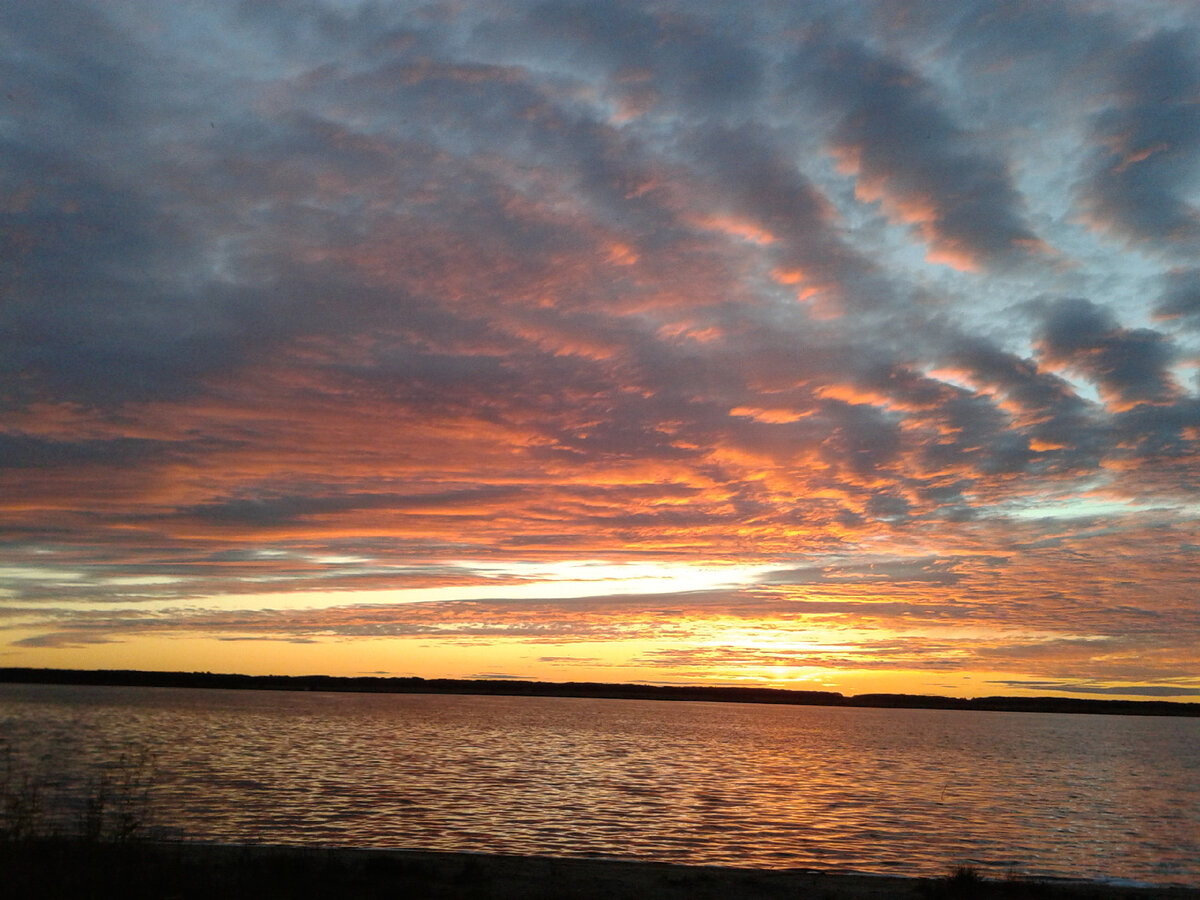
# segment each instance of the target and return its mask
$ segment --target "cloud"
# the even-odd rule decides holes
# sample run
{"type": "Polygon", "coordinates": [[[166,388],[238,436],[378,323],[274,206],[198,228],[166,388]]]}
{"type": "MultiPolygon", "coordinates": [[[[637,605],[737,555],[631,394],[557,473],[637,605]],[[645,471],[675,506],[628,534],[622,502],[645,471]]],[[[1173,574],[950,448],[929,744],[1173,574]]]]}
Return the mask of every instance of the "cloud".
{"type": "Polygon", "coordinates": [[[1137,245],[1154,240],[1170,252],[1194,253],[1200,242],[1200,219],[1190,196],[1200,163],[1200,114],[1194,102],[1200,83],[1195,34],[1181,31],[1162,31],[1112,50],[1109,64],[1113,72],[1112,103],[1094,116],[1091,135],[1096,147],[1078,191],[1084,209],[1096,225],[1137,245]]]}
{"type": "Polygon", "coordinates": [[[889,584],[923,582],[950,585],[957,583],[963,577],[955,571],[957,561],[930,557],[922,559],[869,561],[857,560],[822,567],[804,567],[788,570],[775,570],[762,579],[763,583],[772,584],[801,585],[858,583],[884,583],[889,584]]]}
{"type": "Polygon", "coordinates": [[[929,260],[968,270],[1044,252],[1044,244],[1025,222],[1021,199],[1002,159],[986,150],[983,141],[958,124],[941,100],[934,85],[904,63],[875,52],[859,41],[846,39],[805,47],[796,56],[797,86],[812,90],[834,122],[830,150],[838,157],[841,167],[855,178],[858,197],[865,202],[880,201],[890,218],[913,225],[929,247],[929,260]]]}
{"type": "Polygon", "coordinates": [[[1064,693],[1086,694],[1103,694],[1148,697],[1181,697],[1200,696],[1200,688],[1183,685],[1092,685],[1069,682],[1012,680],[1002,680],[989,683],[1035,690],[1046,690],[1064,693]]]}
{"type": "Polygon", "coordinates": [[[93,466],[108,466],[125,467],[138,464],[169,451],[171,447],[170,443],[131,438],[102,439],[63,441],[18,434],[0,435],[0,467],[18,469],[93,466]]]}
{"type": "Polygon", "coordinates": [[[119,638],[78,630],[64,630],[51,632],[11,641],[11,646],[18,647],[43,649],[47,648],[51,649],[82,648],[94,645],[117,643],[121,642],[119,638]]]}
{"type": "Polygon", "coordinates": [[[247,525],[259,527],[281,524],[298,519],[363,510],[382,509],[388,510],[474,508],[511,501],[520,494],[521,488],[486,487],[457,491],[444,491],[412,495],[368,493],[356,493],[338,496],[316,496],[312,494],[280,497],[240,498],[180,509],[178,515],[218,523],[247,525]]]}
{"type": "Polygon", "coordinates": [[[1039,335],[1041,355],[1050,363],[1064,365],[1093,379],[1118,408],[1131,406],[1141,402],[1164,403],[1176,399],[1179,390],[1168,370],[1175,354],[1166,336],[1151,329],[1122,329],[1107,310],[1086,299],[1071,298],[1056,300],[1046,305],[1043,325],[1039,335]]]}
{"type": "Polygon", "coordinates": [[[1200,324],[1200,269],[1193,269],[1174,270],[1163,277],[1164,288],[1154,312],[1162,319],[1182,319],[1187,326],[1194,327],[1200,324]]]}
{"type": "Polygon", "coordinates": [[[660,104],[681,104],[691,112],[703,114],[744,114],[744,105],[753,100],[764,78],[764,60],[755,48],[735,38],[738,32],[722,20],[724,13],[679,15],[664,11],[653,11],[635,3],[536,2],[516,21],[502,19],[482,26],[478,35],[488,42],[503,42],[543,62],[548,58],[560,65],[602,67],[608,76],[606,83],[616,102],[618,116],[634,116],[660,104]]]}
{"type": "MultiPolygon", "coordinates": [[[[1194,528],[1200,400],[1185,373],[1195,360],[1196,274],[1187,256],[1194,212],[1195,13],[1181,7],[1162,20],[1071,3],[807,4],[465,3],[423,10],[318,1],[142,7],[59,0],[1,11],[0,243],[0,598],[30,613],[6,621],[25,652],[152,635],[287,641],[374,640],[543,644],[546,661],[576,655],[548,644],[652,641],[731,646],[722,629],[745,626],[769,644],[767,627],[985,631],[1004,665],[1049,667],[1008,632],[1027,626],[1055,636],[1058,659],[1085,666],[1072,629],[1109,640],[1136,634],[1147,673],[1178,665],[1174,631],[1193,635],[1194,528]],[[621,563],[702,570],[736,561],[756,572],[719,589],[653,598],[615,580],[612,598],[518,600],[558,564],[621,563]],[[378,591],[460,589],[433,602],[318,614],[309,607],[378,591]]],[[[922,649],[872,635],[857,656],[927,664],[922,649]]],[[[925,634],[929,655],[952,638],[925,634]]],[[[993,658],[972,643],[967,663],[993,658]]]]}
{"type": "Polygon", "coordinates": [[[602,665],[604,661],[597,657],[567,656],[541,656],[537,661],[541,663],[546,663],[566,665],[584,664],[589,665],[602,665]]]}
{"type": "Polygon", "coordinates": [[[532,680],[532,677],[528,675],[521,675],[505,673],[489,672],[484,672],[480,673],[473,673],[464,677],[472,679],[523,680],[532,680]]]}
{"type": "Polygon", "coordinates": [[[796,290],[803,300],[829,293],[833,309],[848,305],[870,309],[895,299],[891,288],[875,273],[873,265],[838,236],[834,208],[825,195],[791,162],[789,150],[772,146],[743,127],[706,127],[683,138],[695,157],[698,173],[711,178],[712,211],[698,223],[713,230],[745,235],[768,246],[774,261],[773,279],[796,290]]]}

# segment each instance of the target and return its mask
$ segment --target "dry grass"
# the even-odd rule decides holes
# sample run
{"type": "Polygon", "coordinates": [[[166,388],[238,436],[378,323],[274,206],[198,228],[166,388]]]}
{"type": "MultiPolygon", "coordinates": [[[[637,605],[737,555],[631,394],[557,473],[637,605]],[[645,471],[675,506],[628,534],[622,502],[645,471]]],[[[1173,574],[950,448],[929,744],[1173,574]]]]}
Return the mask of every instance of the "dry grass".
{"type": "Polygon", "coordinates": [[[66,781],[46,764],[31,766],[0,738],[0,841],[7,843],[49,839],[65,839],[87,843],[129,843],[146,835],[151,817],[151,796],[155,774],[153,756],[144,749],[131,749],[97,767],[83,784],[66,781]]]}

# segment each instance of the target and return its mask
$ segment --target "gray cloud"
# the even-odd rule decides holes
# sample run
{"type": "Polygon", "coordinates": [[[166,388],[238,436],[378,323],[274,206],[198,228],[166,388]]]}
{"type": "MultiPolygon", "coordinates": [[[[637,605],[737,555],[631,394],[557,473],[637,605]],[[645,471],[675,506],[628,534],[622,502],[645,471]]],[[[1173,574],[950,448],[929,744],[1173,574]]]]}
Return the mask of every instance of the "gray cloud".
{"type": "Polygon", "coordinates": [[[1179,391],[1167,367],[1174,357],[1173,348],[1165,336],[1151,329],[1126,329],[1119,326],[1107,310],[1085,299],[1071,298],[1053,301],[1045,306],[1044,323],[1040,332],[1041,352],[1049,362],[1064,364],[1086,375],[1124,403],[1163,402],[1174,399],[1179,391]]]}
{"type": "Polygon", "coordinates": [[[1164,288],[1155,311],[1159,317],[1169,319],[1181,318],[1187,326],[1194,327],[1200,325],[1200,269],[1194,268],[1171,272],[1163,277],[1164,288]]]}
{"type": "Polygon", "coordinates": [[[997,680],[986,683],[1036,690],[1047,690],[1065,693],[1111,695],[1126,695],[1151,697],[1200,696],[1200,688],[1183,685],[1146,685],[1134,684],[1105,686],[1084,684],[1076,682],[1062,681],[997,680]]]}
{"type": "Polygon", "coordinates": [[[1079,190],[1083,206],[1099,225],[1133,242],[1158,241],[1173,250],[1193,254],[1200,245],[1200,219],[1191,198],[1200,164],[1200,113],[1194,101],[1200,86],[1200,67],[1196,64],[1198,49],[1194,33],[1165,31],[1111,50],[1110,63],[1115,73],[1114,102],[1094,117],[1092,138],[1097,146],[1079,190]]]}
{"type": "Polygon", "coordinates": [[[632,108],[639,109],[659,103],[679,103],[699,113],[745,113],[745,105],[754,98],[762,82],[764,65],[759,53],[733,36],[743,33],[730,22],[721,22],[719,12],[715,21],[697,14],[677,15],[618,0],[599,4],[586,2],[538,2],[515,22],[502,20],[480,27],[479,34],[483,40],[511,45],[541,61],[549,59],[564,67],[599,66],[608,76],[609,89],[632,108]]]}
{"type": "Polygon", "coordinates": [[[864,197],[881,197],[899,219],[913,222],[938,256],[970,264],[1018,259],[1038,249],[1040,241],[1024,220],[1021,200],[1002,161],[986,151],[981,141],[955,122],[931,84],[909,66],[872,51],[864,44],[850,39],[805,47],[797,56],[798,86],[813,88],[836,123],[832,135],[833,145],[857,179],[864,197]]]}
{"type": "Polygon", "coordinates": [[[761,580],[766,584],[809,585],[821,584],[872,583],[902,584],[907,583],[934,583],[948,586],[956,583],[963,577],[956,570],[956,561],[929,557],[921,559],[849,562],[827,566],[810,566],[787,570],[773,571],[761,580]]]}
{"type": "Polygon", "coordinates": [[[361,493],[322,496],[320,491],[290,496],[236,498],[178,510],[180,516],[221,523],[259,526],[276,525],[307,517],[374,509],[403,510],[416,508],[445,510],[511,501],[521,493],[521,488],[504,488],[492,487],[413,494],[361,493]]]}
{"type": "Polygon", "coordinates": [[[89,466],[106,466],[126,467],[140,464],[169,450],[170,443],[131,438],[67,441],[42,439],[33,436],[0,434],[0,467],[17,469],[89,466]]]}

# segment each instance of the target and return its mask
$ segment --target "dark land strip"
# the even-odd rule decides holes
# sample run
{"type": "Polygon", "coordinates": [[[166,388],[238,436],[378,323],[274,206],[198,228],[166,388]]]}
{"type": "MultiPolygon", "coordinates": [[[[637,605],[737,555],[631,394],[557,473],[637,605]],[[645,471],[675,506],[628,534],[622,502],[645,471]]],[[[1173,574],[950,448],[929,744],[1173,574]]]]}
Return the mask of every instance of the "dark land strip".
{"type": "Polygon", "coordinates": [[[912,708],[1159,716],[1200,716],[1200,704],[1153,700],[1141,701],[1081,698],[992,696],[967,699],[927,695],[878,693],[845,696],[838,692],[738,687],[676,686],[574,682],[563,683],[501,679],[427,679],[418,677],[241,675],[203,672],[165,672],[126,670],[91,670],[0,667],[0,682],[54,684],[339,692],[456,694],[725,702],[872,708],[912,708]]]}

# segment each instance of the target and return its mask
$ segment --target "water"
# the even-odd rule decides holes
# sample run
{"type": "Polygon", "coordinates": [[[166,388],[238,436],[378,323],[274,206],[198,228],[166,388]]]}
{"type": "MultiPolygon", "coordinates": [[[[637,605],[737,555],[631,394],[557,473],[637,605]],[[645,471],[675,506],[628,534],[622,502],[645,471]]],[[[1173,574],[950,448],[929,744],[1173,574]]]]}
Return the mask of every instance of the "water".
{"type": "Polygon", "coordinates": [[[349,694],[0,685],[0,735],[27,764],[56,774],[61,793],[130,749],[149,749],[154,761],[153,821],[189,839],[595,856],[772,868],[798,867],[939,876],[955,865],[971,864],[988,873],[1200,886],[1200,719],[919,710],[890,710],[526,697],[349,694]]]}

